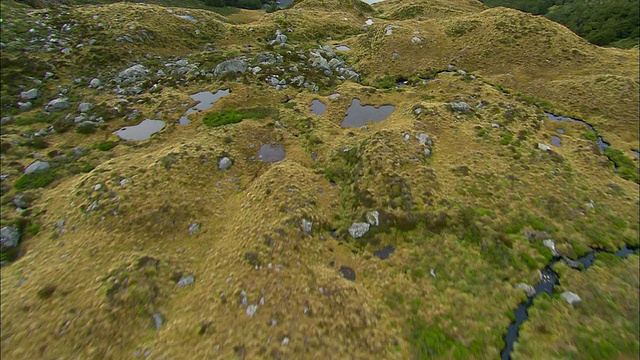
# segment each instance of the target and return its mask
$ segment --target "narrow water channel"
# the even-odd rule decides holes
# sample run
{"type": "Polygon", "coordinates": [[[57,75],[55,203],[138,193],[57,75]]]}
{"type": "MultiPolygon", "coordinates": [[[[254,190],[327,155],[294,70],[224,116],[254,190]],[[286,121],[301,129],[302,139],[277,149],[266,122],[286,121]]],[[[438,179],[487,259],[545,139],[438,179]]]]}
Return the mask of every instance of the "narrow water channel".
{"type": "MultiPolygon", "coordinates": [[[[542,293],[546,293],[553,296],[554,286],[559,284],[559,276],[552,268],[555,263],[562,261],[560,257],[554,257],[551,261],[541,272],[541,280],[538,284],[534,286],[535,294],[528,297],[526,302],[520,303],[514,312],[515,317],[515,321],[510,324],[504,339],[506,345],[501,354],[501,360],[510,360],[514,345],[518,340],[520,327],[528,317],[528,309],[533,303],[534,298],[542,293]]],[[[608,251],[600,249],[595,249],[586,255],[576,260],[584,266],[583,271],[591,267],[595,259],[596,253],[612,253],[608,251]]],[[[627,245],[613,254],[617,257],[625,259],[631,254],[634,254],[638,247],[632,247],[627,245]]]]}

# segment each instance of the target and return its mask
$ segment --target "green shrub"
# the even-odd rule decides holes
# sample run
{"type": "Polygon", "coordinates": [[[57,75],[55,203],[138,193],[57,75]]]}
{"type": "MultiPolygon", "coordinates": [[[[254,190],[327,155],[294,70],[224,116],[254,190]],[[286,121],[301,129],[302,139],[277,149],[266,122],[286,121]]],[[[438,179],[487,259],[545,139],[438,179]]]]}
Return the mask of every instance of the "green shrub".
{"type": "Polygon", "coordinates": [[[80,171],[84,173],[88,173],[92,171],[95,167],[95,166],[91,164],[87,164],[83,166],[80,171]]]}
{"type": "Polygon", "coordinates": [[[238,123],[242,121],[243,117],[239,112],[234,109],[229,110],[224,110],[211,113],[205,115],[203,119],[204,124],[210,127],[217,127],[225,125],[238,123]]]}
{"type": "Polygon", "coordinates": [[[44,171],[28,174],[21,176],[14,184],[14,189],[20,190],[35,189],[44,187],[48,185],[56,179],[56,176],[53,171],[49,169],[44,171]]]}
{"type": "Polygon", "coordinates": [[[222,110],[206,114],[203,119],[204,124],[210,127],[217,127],[225,125],[238,123],[245,119],[263,119],[268,117],[277,115],[277,110],[269,107],[255,107],[251,108],[222,110]]]}
{"type": "Polygon", "coordinates": [[[108,151],[112,149],[116,146],[117,146],[117,142],[115,141],[102,141],[94,145],[95,149],[96,149],[100,151],[108,151]]]}
{"type": "Polygon", "coordinates": [[[82,124],[78,126],[77,126],[75,130],[77,133],[82,134],[91,134],[95,133],[96,130],[94,126],[90,124],[82,124]]]}

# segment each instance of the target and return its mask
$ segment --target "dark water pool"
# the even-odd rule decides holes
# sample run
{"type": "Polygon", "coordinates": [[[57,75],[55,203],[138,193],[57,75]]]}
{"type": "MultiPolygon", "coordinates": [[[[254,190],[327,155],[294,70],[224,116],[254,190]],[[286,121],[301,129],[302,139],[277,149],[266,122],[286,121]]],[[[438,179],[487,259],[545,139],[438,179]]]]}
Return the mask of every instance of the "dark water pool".
{"type": "Polygon", "coordinates": [[[190,114],[206,110],[210,108],[221,98],[230,94],[229,88],[224,90],[219,90],[214,93],[208,91],[204,91],[200,92],[190,95],[193,100],[199,102],[193,107],[188,109],[184,115],[180,117],[179,122],[180,125],[186,125],[192,122],[187,118],[190,114]]]}
{"type": "Polygon", "coordinates": [[[311,113],[317,115],[321,115],[325,113],[327,106],[322,102],[320,100],[314,99],[312,102],[310,109],[311,109],[311,113]]]}
{"type": "Polygon", "coordinates": [[[158,132],[165,127],[165,121],[146,119],[139,124],[134,126],[124,127],[112,133],[125,140],[132,140],[137,141],[149,139],[153,134],[158,132]]]}
{"type": "Polygon", "coordinates": [[[258,158],[263,161],[271,163],[283,160],[286,154],[281,144],[276,145],[272,146],[268,144],[263,144],[260,148],[258,152],[258,158]]]}
{"type": "Polygon", "coordinates": [[[347,110],[347,114],[340,125],[345,128],[361,127],[370,122],[379,122],[384,120],[394,112],[396,106],[390,105],[383,105],[379,107],[376,107],[372,105],[361,105],[360,99],[354,99],[347,110]]]}

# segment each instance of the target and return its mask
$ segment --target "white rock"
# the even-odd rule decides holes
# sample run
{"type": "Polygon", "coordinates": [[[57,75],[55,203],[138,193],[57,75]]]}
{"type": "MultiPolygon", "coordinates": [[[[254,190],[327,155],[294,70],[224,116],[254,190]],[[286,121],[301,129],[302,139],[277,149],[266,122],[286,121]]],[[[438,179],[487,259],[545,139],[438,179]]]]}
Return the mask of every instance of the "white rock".
{"type": "Polygon", "coordinates": [[[543,241],[543,245],[547,247],[551,250],[554,257],[560,256],[559,255],[559,253],[557,252],[555,244],[553,240],[551,239],[546,239],[544,240],[543,241]]]}
{"type": "Polygon", "coordinates": [[[349,229],[350,230],[348,230],[350,234],[354,239],[359,238],[363,236],[368,232],[370,228],[370,224],[361,222],[359,223],[353,223],[349,229]]]}
{"type": "Polygon", "coordinates": [[[560,296],[571,305],[573,305],[578,302],[581,302],[581,298],[576,294],[572,292],[568,291],[564,291],[560,296]]]}
{"type": "Polygon", "coordinates": [[[542,143],[538,143],[537,146],[538,149],[545,151],[550,151],[551,149],[551,147],[547,145],[542,143]]]}
{"type": "Polygon", "coordinates": [[[379,212],[374,210],[375,211],[371,211],[367,212],[366,217],[368,223],[373,226],[378,226],[379,224],[379,212]]]}

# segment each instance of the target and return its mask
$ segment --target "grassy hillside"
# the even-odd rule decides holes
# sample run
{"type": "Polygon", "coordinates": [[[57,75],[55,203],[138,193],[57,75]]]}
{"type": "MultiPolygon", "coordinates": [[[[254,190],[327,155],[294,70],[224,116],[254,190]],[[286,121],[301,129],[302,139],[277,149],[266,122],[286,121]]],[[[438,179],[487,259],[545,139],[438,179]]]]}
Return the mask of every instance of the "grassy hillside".
{"type": "MultiPolygon", "coordinates": [[[[176,4],[109,3],[33,9],[12,0],[2,0],[1,97],[1,225],[21,234],[16,247],[3,229],[1,280],[2,336],[0,350],[3,358],[234,358],[475,359],[499,357],[514,310],[527,296],[518,283],[536,284],[553,254],[543,241],[552,239],[560,255],[574,260],[595,248],[613,251],[625,245],[638,246],[638,52],[597,47],[550,20],[504,8],[488,9],[478,1],[388,1],[370,6],[346,0],[297,0],[284,11],[242,10],[230,15],[176,4]],[[394,110],[386,120],[355,127],[340,126],[357,99],[369,108],[393,104],[394,110]],[[162,120],[165,126],[144,141],[124,140],[114,133],[143,123],[145,119],[162,120]],[[581,123],[551,121],[544,111],[585,120],[612,146],[605,153],[597,149],[598,136],[581,123]],[[198,93],[230,90],[210,107],[196,112],[198,93]],[[264,150],[283,149],[284,159],[270,163],[264,150]],[[352,236],[354,223],[370,224],[363,236],[352,236]],[[319,116],[309,111],[314,99],[327,107],[319,116]],[[25,175],[35,160],[50,166],[25,175]]],[[[638,255],[625,260],[602,257],[584,273],[558,262],[559,293],[569,289],[582,297],[582,306],[573,307],[559,296],[535,299],[512,357],[542,359],[597,354],[631,359],[637,352],[638,303],[621,295],[637,292],[638,255]],[[585,331],[584,320],[595,325],[585,331]]]]}

